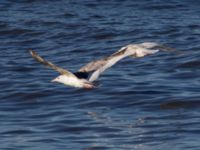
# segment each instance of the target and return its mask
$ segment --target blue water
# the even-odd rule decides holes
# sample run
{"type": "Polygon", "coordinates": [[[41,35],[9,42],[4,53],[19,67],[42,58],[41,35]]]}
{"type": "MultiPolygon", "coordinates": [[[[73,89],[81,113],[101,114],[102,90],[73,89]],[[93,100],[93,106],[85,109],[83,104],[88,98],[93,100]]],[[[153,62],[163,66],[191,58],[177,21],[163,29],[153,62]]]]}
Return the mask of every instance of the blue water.
{"type": "Polygon", "coordinates": [[[102,1],[96,0],[77,0],[69,1],[61,0],[55,1],[41,0],[20,0],[16,2],[9,0],[0,0],[0,66],[1,70],[0,81],[0,149],[5,150],[134,150],[181,150],[185,149],[199,150],[200,144],[200,59],[200,10],[198,1],[174,0],[167,1],[161,0],[127,0],[123,1],[119,0],[102,1]],[[99,79],[100,87],[93,90],[74,89],[63,85],[49,82],[59,74],[45,67],[34,60],[27,51],[32,48],[42,56],[58,65],[73,71],[77,70],[89,61],[107,56],[124,46],[131,43],[138,43],[147,41],[158,42],[177,49],[180,53],[161,52],[154,55],[138,59],[126,58],[104,73],[99,79]]]}

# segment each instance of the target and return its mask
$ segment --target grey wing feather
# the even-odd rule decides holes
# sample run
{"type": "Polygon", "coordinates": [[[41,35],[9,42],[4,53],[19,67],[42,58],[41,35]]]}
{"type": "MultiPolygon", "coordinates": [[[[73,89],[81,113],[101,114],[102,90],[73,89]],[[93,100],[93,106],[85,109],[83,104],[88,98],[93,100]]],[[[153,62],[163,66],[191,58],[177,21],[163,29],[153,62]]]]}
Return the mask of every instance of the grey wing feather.
{"type": "Polygon", "coordinates": [[[166,45],[159,45],[158,43],[158,45],[152,48],[153,49],[157,49],[162,51],[171,52],[177,54],[181,54],[183,53],[174,48],[165,46],[166,45]]]}
{"type": "Polygon", "coordinates": [[[94,70],[94,74],[93,72],[91,76],[89,79],[90,82],[93,82],[94,81],[98,78],[100,74],[104,72],[105,70],[109,68],[115,64],[120,60],[126,56],[122,55],[120,56],[111,57],[111,58],[107,60],[106,64],[99,68],[95,71],[94,70]]]}
{"type": "Polygon", "coordinates": [[[120,60],[127,56],[125,53],[127,49],[128,48],[124,47],[122,48],[118,51],[110,56],[104,59],[104,65],[100,66],[98,66],[98,67],[94,72],[89,79],[90,82],[92,82],[96,80],[102,72],[103,72],[107,69],[111,67],[115,64],[120,60]]]}
{"type": "Polygon", "coordinates": [[[52,63],[48,61],[47,61],[41,57],[35,52],[31,50],[29,50],[30,53],[34,59],[43,64],[53,69],[54,70],[55,70],[61,74],[65,74],[64,75],[76,77],[74,74],[64,69],[59,67],[52,63]]]}
{"type": "Polygon", "coordinates": [[[108,63],[108,60],[111,60],[113,57],[118,56],[125,53],[125,51],[126,47],[122,47],[121,49],[110,56],[102,59],[90,62],[84,66],[79,69],[79,72],[90,72],[95,71],[104,66],[108,63]]]}
{"type": "Polygon", "coordinates": [[[79,69],[79,72],[91,72],[98,69],[106,64],[107,60],[105,59],[100,59],[102,60],[93,61],[87,64],[79,69]]]}

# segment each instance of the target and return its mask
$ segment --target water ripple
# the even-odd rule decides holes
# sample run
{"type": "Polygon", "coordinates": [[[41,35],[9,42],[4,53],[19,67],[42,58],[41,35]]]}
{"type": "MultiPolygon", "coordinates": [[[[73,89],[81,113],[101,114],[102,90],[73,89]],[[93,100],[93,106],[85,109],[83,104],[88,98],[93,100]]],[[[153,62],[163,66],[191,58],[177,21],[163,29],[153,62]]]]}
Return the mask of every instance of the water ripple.
{"type": "Polygon", "coordinates": [[[83,4],[81,0],[67,2],[63,0],[57,1],[22,0],[17,3],[7,0],[2,0],[0,4],[0,36],[1,42],[0,47],[1,51],[0,60],[1,75],[0,82],[1,89],[0,94],[1,103],[0,108],[0,149],[31,149],[71,149],[99,150],[144,149],[183,149],[199,150],[199,101],[199,81],[199,58],[199,43],[200,25],[198,1],[173,1],[169,2],[153,1],[91,1],[85,0],[83,4]],[[47,59],[62,67],[74,72],[90,61],[98,59],[109,55],[127,44],[147,41],[159,42],[177,49],[176,53],[161,52],[149,57],[137,59],[128,58],[121,61],[102,75],[99,80],[100,87],[93,90],[75,89],[59,84],[49,82],[59,74],[45,67],[37,62],[30,56],[28,49],[33,49],[47,59]]]}

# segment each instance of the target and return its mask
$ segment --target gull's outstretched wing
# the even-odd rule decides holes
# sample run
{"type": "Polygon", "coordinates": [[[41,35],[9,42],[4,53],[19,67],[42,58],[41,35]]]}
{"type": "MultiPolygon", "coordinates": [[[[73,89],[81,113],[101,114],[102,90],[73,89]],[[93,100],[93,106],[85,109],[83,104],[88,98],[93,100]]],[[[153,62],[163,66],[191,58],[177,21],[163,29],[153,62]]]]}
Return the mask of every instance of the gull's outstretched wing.
{"type": "Polygon", "coordinates": [[[69,76],[77,78],[76,77],[73,73],[72,73],[62,68],[61,68],[50,62],[45,60],[35,52],[31,50],[29,50],[30,53],[34,59],[43,64],[53,69],[54,70],[55,70],[61,74],[62,74],[69,76]]]}
{"type": "Polygon", "coordinates": [[[146,43],[136,44],[131,44],[121,48],[121,49],[116,52],[110,56],[96,61],[93,61],[87,64],[80,69],[79,72],[93,72],[90,77],[89,80],[91,82],[95,81],[100,75],[102,73],[107,69],[114,65],[115,64],[120,60],[128,56],[135,57],[143,57],[147,55],[153,54],[159,51],[160,50],[162,50],[171,51],[175,49],[167,47],[161,45],[157,43],[149,42],[144,42],[146,43]]]}
{"type": "MultiPolygon", "coordinates": [[[[121,56],[125,53],[127,47],[122,47],[122,48],[110,56],[108,57],[103,58],[99,60],[92,61],[87,64],[79,69],[78,71],[81,72],[89,72],[87,73],[93,72],[106,65],[107,64],[109,63],[107,62],[113,58],[116,58],[114,59],[113,59],[113,63],[114,63],[113,66],[116,62],[120,60],[119,58],[117,60],[117,56],[121,56]],[[114,62],[115,61],[116,61],[115,63],[114,62]]],[[[121,57],[120,58],[122,59],[121,57]]]]}
{"type": "Polygon", "coordinates": [[[159,51],[157,50],[149,50],[142,48],[131,47],[131,45],[130,45],[126,47],[125,48],[120,50],[109,57],[107,59],[106,63],[93,72],[89,79],[90,82],[92,82],[96,80],[100,75],[101,74],[107,69],[109,68],[115,64],[120,60],[128,56],[141,57],[143,57],[147,55],[153,54],[159,51]]]}

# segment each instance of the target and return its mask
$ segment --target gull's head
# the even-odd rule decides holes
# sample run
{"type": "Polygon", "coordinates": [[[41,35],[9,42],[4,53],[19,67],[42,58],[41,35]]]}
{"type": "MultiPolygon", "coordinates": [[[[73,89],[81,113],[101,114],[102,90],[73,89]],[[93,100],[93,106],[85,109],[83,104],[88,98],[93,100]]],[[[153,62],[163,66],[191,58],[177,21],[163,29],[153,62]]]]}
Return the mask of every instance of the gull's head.
{"type": "Polygon", "coordinates": [[[55,78],[52,80],[51,81],[51,82],[55,82],[62,83],[64,84],[67,79],[67,76],[63,75],[59,75],[59,76],[55,78]]]}

